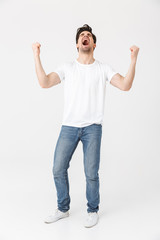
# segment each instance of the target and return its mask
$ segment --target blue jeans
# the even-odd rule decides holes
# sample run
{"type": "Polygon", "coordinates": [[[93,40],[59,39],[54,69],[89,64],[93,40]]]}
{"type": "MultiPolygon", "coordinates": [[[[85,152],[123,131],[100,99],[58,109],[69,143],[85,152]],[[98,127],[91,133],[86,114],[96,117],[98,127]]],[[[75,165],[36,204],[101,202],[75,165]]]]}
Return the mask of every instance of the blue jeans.
{"type": "Polygon", "coordinates": [[[77,127],[62,125],[61,129],[55,149],[54,155],[53,170],[53,176],[57,192],[57,197],[58,209],[63,212],[70,210],[70,201],[71,201],[69,193],[69,186],[68,173],[69,163],[76,148],[79,142],[82,141],[84,158],[83,159],[85,176],[86,178],[86,193],[87,203],[88,209],[87,207],[87,212],[97,212],[99,209],[100,196],[99,191],[99,174],[98,174],[100,159],[100,153],[102,130],[102,124],[94,124],[84,127],[77,127]]]}

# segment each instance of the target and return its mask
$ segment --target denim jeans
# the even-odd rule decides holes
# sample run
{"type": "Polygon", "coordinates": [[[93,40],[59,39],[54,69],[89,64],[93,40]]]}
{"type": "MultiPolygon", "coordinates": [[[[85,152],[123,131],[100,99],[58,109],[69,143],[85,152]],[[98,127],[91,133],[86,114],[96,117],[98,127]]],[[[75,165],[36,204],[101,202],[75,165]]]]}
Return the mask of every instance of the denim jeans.
{"type": "Polygon", "coordinates": [[[102,132],[102,124],[92,124],[85,127],[77,127],[62,125],[55,149],[54,156],[53,167],[52,171],[57,193],[57,199],[58,209],[63,212],[70,210],[70,203],[71,199],[69,193],[69,187],[68,170],[72,156],[80,140],[83,146],[83,159],[84,169],[86,180],[86,193],[87,203],[88,209],[87,207],[87,212],[97,212],[99,209],[100,196],[99,191],[99,175],[98,173],[100,161],[100,152],[102,132]]]}

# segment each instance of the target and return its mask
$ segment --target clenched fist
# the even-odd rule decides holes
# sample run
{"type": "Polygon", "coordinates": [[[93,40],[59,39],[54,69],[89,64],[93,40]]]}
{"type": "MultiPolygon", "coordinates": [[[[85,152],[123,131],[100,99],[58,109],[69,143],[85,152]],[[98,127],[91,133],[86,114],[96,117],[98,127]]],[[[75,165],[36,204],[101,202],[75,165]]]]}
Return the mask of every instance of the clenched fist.
{"type": "Polygon", "coordinates": [[[40,54],[40,50],[41,44],[37,42],[32,44],[32,48],[34,55],[35,56],[39,56],[40,54]]]}
{"type": "Polygon", "coordinates": [[[137,46],[133,45],[134,46],[130,47],[131,53],[131,60],[136,60],[137,59],[138,51],[139,53],[139,48],[137,46]]]}

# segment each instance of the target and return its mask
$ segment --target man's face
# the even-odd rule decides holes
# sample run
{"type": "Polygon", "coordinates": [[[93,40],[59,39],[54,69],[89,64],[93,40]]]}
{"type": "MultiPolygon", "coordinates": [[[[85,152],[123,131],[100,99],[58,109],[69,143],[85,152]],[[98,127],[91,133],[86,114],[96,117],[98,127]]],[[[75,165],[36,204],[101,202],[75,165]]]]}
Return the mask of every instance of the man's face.
{"type": "Polygon", "coordinates": [[[96,44],[94,42],[92,35],[89,31],[85,31],[81,32],[79,36],[78,43],[76,45],[77,48],[79,48],[79,51],[84,52],[89,52],[93,51],[96,46],[96,44]]]}

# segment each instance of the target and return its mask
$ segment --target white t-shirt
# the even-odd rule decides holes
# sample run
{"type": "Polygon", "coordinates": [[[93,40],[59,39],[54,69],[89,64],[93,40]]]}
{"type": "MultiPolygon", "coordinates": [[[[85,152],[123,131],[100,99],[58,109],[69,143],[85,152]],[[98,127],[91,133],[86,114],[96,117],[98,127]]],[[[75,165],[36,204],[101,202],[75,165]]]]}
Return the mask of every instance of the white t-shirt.
{"type": "Polygon", "coordinates": [[[59,76],[60,80],[64,82],[64,107],[62,125],[72,126],[79,127],[83,127],[88,126],[94,123],[99,124],[103,124],[103,119],[105,102],[106,84],[108,82],[110,83],[112,76],[117,73],[111,66],[106,63],[103,63],[95,59],[95,61],[91,64],[82,64],[76,59],[71,62],[66,62],[62,64],[54,70],[59,76]]]}

